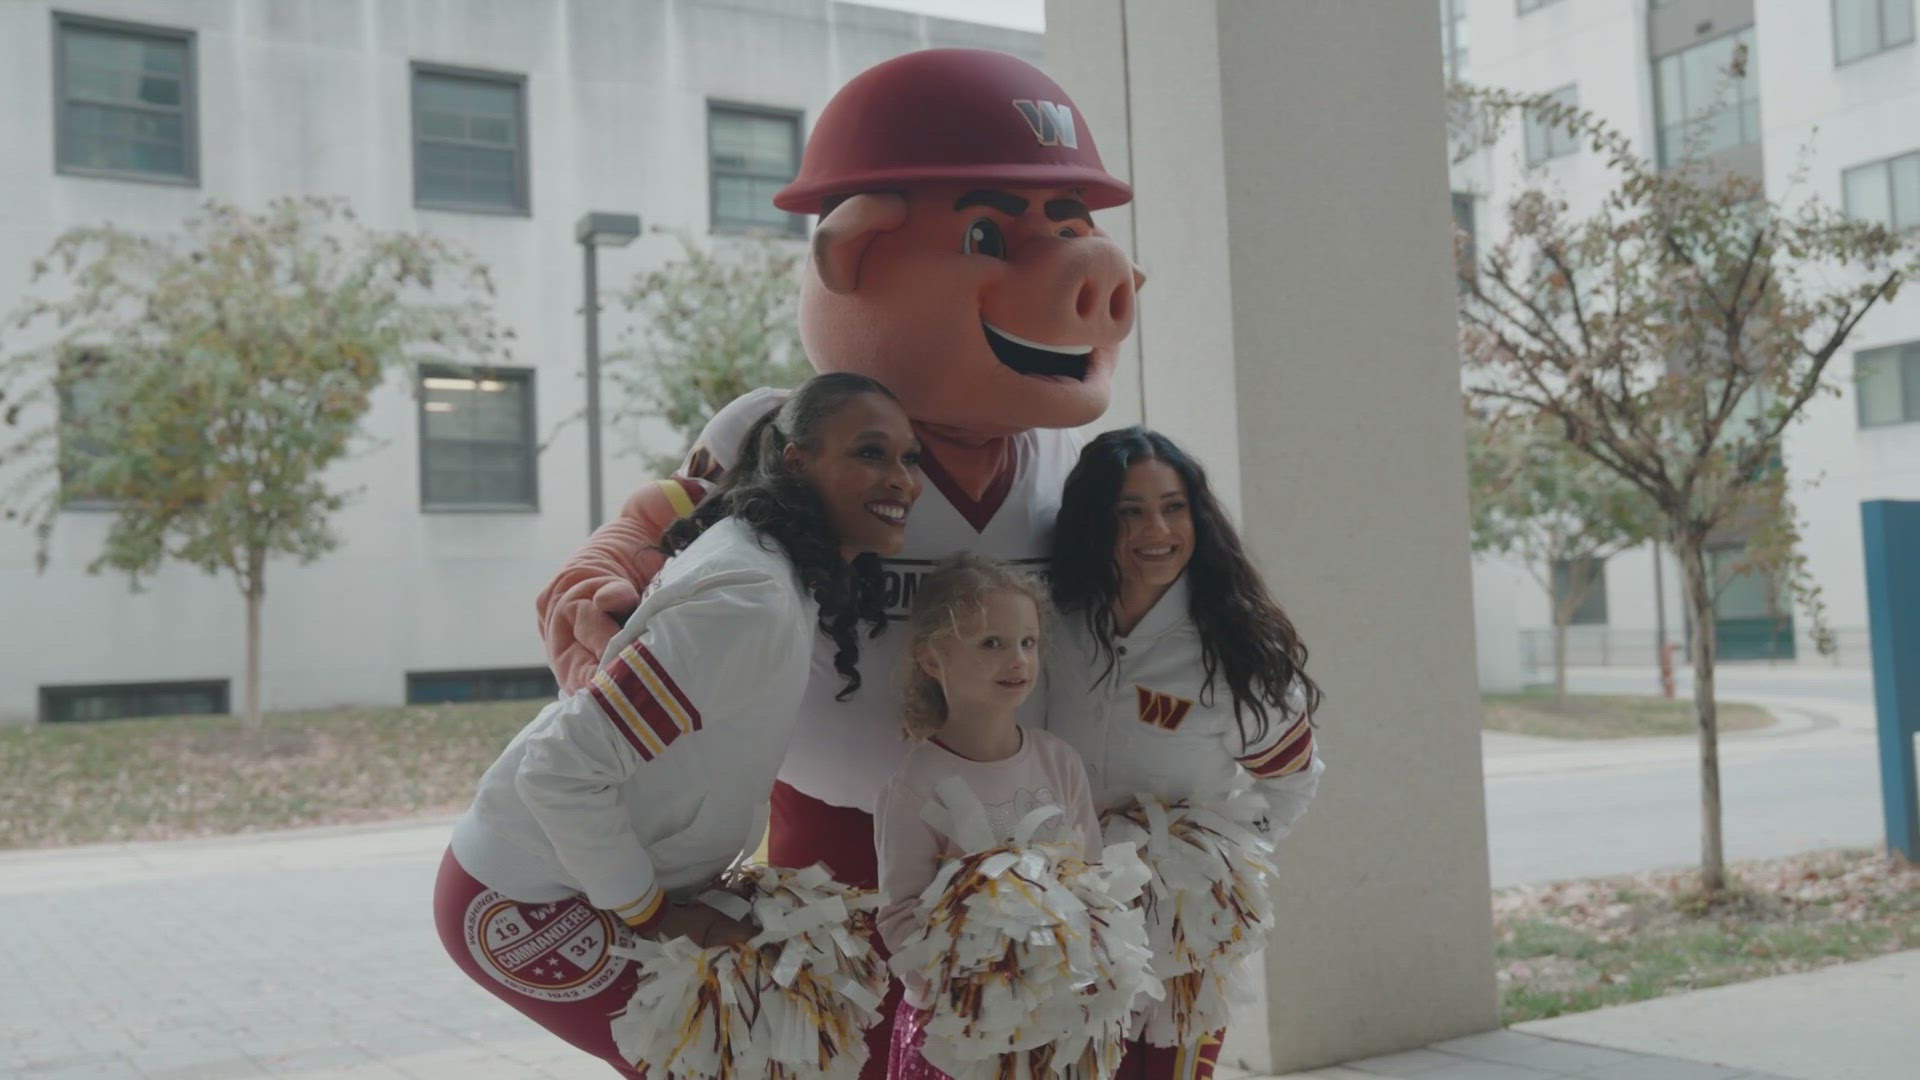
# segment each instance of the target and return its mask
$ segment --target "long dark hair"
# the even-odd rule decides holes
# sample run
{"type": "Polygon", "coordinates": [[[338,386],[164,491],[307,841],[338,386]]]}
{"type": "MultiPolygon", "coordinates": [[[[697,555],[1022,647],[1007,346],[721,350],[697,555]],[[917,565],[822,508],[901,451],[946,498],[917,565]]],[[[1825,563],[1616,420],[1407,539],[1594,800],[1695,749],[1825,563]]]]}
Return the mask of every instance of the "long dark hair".
{"type": "Polygon", "coordinates": [[[853,399],[870,393],[897,400],[880,382],[855,373],[828,373],[810,378],[778,409],[761,418],[745,433],[735,464],[691,514],[674,522],[663,532],[658,547],[669,556],[680,552],[721,519],[734,516],[779,547],[793,564],[805,590],[819,605],[819,628],[836,643],[835,668],[846,682],[837,697],[842,701],[860,688],[858,623],[866,621],[874,638],[886,627],[884,592],[879,556],[867,552],[848,562],[843,556],[839,534],[821,494],[789,466],[785,451],[790,444],[808,452],[817,449],[822,425],[853,399]]]}
{"type": "Polygon", "coordinates": [[[1119,525],[1116,506],[1130,465],[1155,459],[1168,465],[1183,481],[1193,528],[1193,551],[1185,572],[1189,586],[1189,614],[1200,634],[1203,666],[1202,703],[1212,705],[1216,675],[1225,677],[1245,751],[1261,743],[1270,729],[1269,709],[1287,723],[1318,710],[1322,692],[1303,669],[1309,654],[1293,624],[1269,593],[1209,486],[1203,466],[1162,434],[1139,426],[1101,433],[1084,448],[1068,479],[1056,526],[1050,572],[1054,599],[1066,618],[1083,617],[1107,664],[1100,678],[1111,676],[1115,662],[1115,606],[1120,594],[1120,570],[1115,556],[1119,525]]]}

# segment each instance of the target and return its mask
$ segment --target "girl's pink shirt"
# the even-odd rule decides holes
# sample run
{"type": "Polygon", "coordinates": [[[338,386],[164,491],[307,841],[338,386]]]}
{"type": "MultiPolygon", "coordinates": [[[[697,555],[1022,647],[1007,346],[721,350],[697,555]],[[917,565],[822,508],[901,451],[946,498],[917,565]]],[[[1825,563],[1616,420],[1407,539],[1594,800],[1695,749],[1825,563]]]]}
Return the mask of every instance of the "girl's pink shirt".
{"type": "MultiPolygon", "coordinates": [[[[965,758],[928,739],[915,746],[880,794],[875,823],[880,893],[887,901],[878,918],[880,936],[890,949],[897,949],[917,927],[915,912],[921,892],[932,882],[942,861],[959,854],[957,846],[922,819],[921,808],[935,797],[936,786],[947,777],[959,777],[979,799],[997,836],[1004,840],[1031,810],[1052,805],[1063,811],[1041,826],[1033,841],[1079,844],[1088,862],[1097,861],[1101,853],[1101,837],[1085,768],[1076,750],[1048,732],[1021,727],[1022,745],[1014,755],[1003,760],[984,762],[965,758]]],[[[913,1000],[917,988],[908,980],[908,998],[913,1000]]]]}

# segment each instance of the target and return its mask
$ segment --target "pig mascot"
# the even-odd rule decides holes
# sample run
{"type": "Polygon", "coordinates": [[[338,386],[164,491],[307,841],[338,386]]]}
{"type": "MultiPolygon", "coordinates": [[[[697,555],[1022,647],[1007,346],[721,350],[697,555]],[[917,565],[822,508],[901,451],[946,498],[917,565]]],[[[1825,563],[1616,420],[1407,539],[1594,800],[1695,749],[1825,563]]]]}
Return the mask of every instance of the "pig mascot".
{"type": "MultiPolygon", "coordinates": [[[[1095,226],[1090,213],[1129,201],[1130,188],[1106,172],[1083,120],[1062,88],[1027,62],[994,52],[940,48],[881,62],[852,80],[826,105],[810,135],[799,176],[774,197],[781,210],[820,215],[801,296],[801,334],[813,368],[871,375],[896,393],[923,442],[926,489],[909,516],[904,550],[885,564],[891,614],[903,617],[920,578],[941,557],[962,549],[1041,569],[1065,478],[1078,456],[1074,427],[1095,422],[1107,409],[1116,351],[1133,326],[1139,275],[1126,253],[1095,226]]],[[[825,637],[771,801],[770,858],[778,866],[825,864],[840,882],[876,886],[872,812],[880,789],[905,754],[895,686],[902,634],[861,643],[862,689],[843,701],[825,637]]],[[[536,602],[551,664],[564,689],[583,686],[661,560],[652,543],[668,522],[687,512],[730,459],[740,432],[778,399],[758,390],[722,411],[678,477],[645,485],[568,562],[536,602]]],[[[862,1076],[883,1076],[889,1036],[884,1022],[868,1039],[874,1054],[862,1076]]]]}

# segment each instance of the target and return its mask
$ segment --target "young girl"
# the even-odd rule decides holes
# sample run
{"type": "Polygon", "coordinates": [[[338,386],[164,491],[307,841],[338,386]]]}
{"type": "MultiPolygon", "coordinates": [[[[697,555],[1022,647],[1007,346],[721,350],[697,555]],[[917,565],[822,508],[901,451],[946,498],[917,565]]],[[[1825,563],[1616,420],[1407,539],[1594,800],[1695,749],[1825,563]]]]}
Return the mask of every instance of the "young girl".
{"type": "Polygon", "coordinates": [[[794,704],[807,683],[816,639],[824,634],[838,646],[833,662],[849,688],[855,687],[862,626],[884,626],[875,555],[899,550],[906,516],[921,488],[916,437],[892,393],[864,376],[831,373],[813,378],[748,431],[738,466],[693,515],[674,524],[662,543],[671,556],[586,688],[543,709],[481,778],[475,801],[456,825],[434,892],[436,923],[450,957],[470,978],[542,1026],[627,1076],[645,1075],[621,1058],[608,1023],[632,996],[640,973],[615,949],[630,935],[689,938],[702,947],[744,942],[756,929],[691,899],[759,837],[762,812],[795,724],[794,704]]]}
{"type": "MultiPolygon", "coordinates": [[[[1270,596],[1196,461],[1163,435],[1137,427],[1103,433],[1087,444],[1067,483],[1056,526],[1051,591],[1061,611],[1061,628],[1049,674],[1047,727],[1080,752],[1088,768],[1096,806],[1105,818],[1126,812],[1139,795],[1173,803],[1250,782],[1270,806],[1262,826],[1269,841],[1281,838],[1307,808],[1323,770],[1310,720],[1321,693],[1303,669],[1307,651],[1288,617],[1270,596]]],[[[1163,1046],[1137,1038],[1119,1075],[1140,1080],[1200,1080],[1211,1076],[1224,1031],[1196,1033],[1182,1046],[1163,1046]]]]}
{"type": "MultiPolygon", "coordinates": [[[[1054,806],[1061,811],[1040,827],[1031,842],[1078,844],[1088,862],[1098,861],[1102,846],[1086,774],[1078,753],[1055,736],[1018,726],[1014,716],[1038,678],[1044,592],[1034,579],[997,563],[962,554],[946,561],[921,584],[909,621],[909,670],[904,712],[908,733],[922,739],[882,791],[875,822],[881,892],[887,903],[879,917],[879,931],[888,948],[897,951],[916,929],[917,901],[945,859],[959,854],[951,838],[938,833],[921,815],[942,780],[959,777],[984,806],[991,830],[1003,840],[1034,810],[1054,806]]],[[[945,1076],[920,1056],[929,996],[925,981],[908,976],[894,1027],[890,1080],[928,1080],[945,1076]]]]}

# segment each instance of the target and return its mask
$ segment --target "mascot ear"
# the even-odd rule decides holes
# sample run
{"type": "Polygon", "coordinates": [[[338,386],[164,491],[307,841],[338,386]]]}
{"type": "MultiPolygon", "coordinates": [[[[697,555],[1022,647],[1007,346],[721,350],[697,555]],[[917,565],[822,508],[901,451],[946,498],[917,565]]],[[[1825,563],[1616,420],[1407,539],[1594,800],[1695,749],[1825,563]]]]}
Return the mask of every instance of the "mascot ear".
{"type": "Polygon", "coordinates": [[[868,246],[877,235],[900,228],[907,220],[907,202],[903,195],[887,192],[856,194],[844,200],[822,219],[813,236],[811,252],[815,272],[828,290],[835,293],[851,293],[857,288],[861,260],[868,246]]]}

